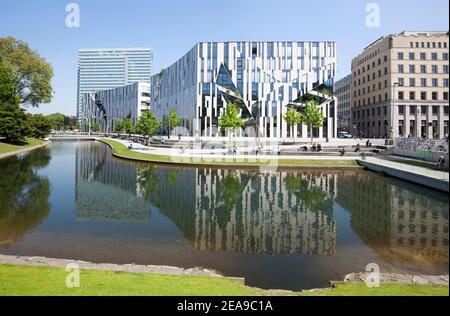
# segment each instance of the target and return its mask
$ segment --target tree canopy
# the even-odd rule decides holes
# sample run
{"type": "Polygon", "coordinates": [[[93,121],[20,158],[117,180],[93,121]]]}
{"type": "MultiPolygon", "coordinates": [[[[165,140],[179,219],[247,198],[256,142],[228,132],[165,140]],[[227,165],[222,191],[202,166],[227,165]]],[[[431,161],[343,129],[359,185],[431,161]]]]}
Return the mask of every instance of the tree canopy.
{"type": "Polygon", "coordinates": [[[41,114],[36,114],[34,115],[28,114],[28,119],[30,137],[31,136],[35,138],[40,139],[46,138],[51,132],[53,126],[51,120],[41,114]]]}
{"type": "Polygon", "coordinates": [[[324,115],[321,110],[317,101],[313,100],[311,100],[307,102],[305,107],[300,114],[302,124],[306,125],[310,127],[311,138],[311,142],[313,142],[313,128],[319,128],[323,126],[324,120],[324,115]]]}
{"type": "Polygon", "coordinates": [[[219,126],[222,132],[223,133],[227,129],[231,129],[240,128],[244,126],[244,122],[243,120],[239,115],[239,108],[231,102],[228,102],[227,106],[219,119],[219,126]]]}
{"type": "Polygon", "coordinates": [[[148,110],[143,113],[139,118],[136,124],[136,132],[141,135],[150,137],[154,135],[161,127],[161,123],[156,117],[151,110],[148,110]]]}
{"type": "Polygon", "coordinates": [[[170,131],[177,127],[180,126],[181,122],[181,118],[178,115],[176,111],[176,109],[171,109],[168,115],[167,120],[168,125],[169,129],[169,138],[170,136],[170,131]]]}
{"type": "Polygon", "coordinates": [[[0,38],[0,59],[11,76],[14,94],[18,96],[20,105],[37,107],[43,103],[49,103],[52,98],[52,89],[51,80],[53,76],[53,70],[50,64],[36,52],[31,49],[26,43],[11,37],[0,38]]]}

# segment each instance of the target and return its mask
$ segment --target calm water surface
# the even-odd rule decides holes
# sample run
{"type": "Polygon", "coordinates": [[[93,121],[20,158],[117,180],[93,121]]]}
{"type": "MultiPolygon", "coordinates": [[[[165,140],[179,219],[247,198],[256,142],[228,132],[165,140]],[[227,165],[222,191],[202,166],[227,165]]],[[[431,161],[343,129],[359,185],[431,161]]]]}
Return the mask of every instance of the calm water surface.
{"type": "Polygon", "coordinates": [[[196,266],[215,269],[227,275],[245,277],[248,285],[264,288],[277,288],[297,290],[327,286],[329,281],[340,279],[347,273],[363,271],[368,263],[378,263],[384,272],[448,274],[448,196],[443,194],[407,183],[360,171],[332,172],[284,172],[262,173],[258,171],[202,168],[173,168],[124,161],[113,158],[107,145],[93,142],[56,142],[49,147],[24,156],[0,161],[0,253],[85,260],[99,262],[172,265],[188,268],[196,266]]]}

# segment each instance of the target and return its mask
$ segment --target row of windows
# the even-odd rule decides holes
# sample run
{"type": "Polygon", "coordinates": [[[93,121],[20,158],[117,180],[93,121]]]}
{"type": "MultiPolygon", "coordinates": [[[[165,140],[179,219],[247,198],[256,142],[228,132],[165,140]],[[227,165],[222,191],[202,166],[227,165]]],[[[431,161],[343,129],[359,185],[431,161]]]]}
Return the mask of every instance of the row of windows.
{"type": "MultiPolygon", "coordinates": [[[[386,106],[381,107],[363,110],[354,111],[353,113],[355,118],[363,118],[367,117],[367,118],[375,116],[387,115],[388,110],[386,106]]],[[[427,114],[429,110],[429,106],[409,106],[409,114],[414,115],[420,110],[419,114],[422,113],[423,115],[427,114]]],[[[431,113],[434,115],[438,115],[440,110],[440,106],[431,106],[431,113]]],[[[399,105],[398,108],[399,115],[405,115],[405,105],[399,105]]],[[[444,115],[449,115],[449,106],[443,106],[444,115]]]]}
{"type": "MultiPolygon", "coordinates": [[[[425,65],[420,65],[419,70],[420,68],[420,73],[425,74],[427,73],[428,69],[429,68],[425,65]]],[[[408,68],[409,73],[413,73],[412,74],[416,73],[416,65],[409,65],[408,68]]],[[[434,74],[438,74],[438,65],[431,65],[431,73],[434,74]]],[[[405,73],[405,65],[399,64],[397,68],[398,69],[398,73],[405,73]]],[[[449,73],[449,66],[447,65],[443,65],[442,68],[442,73],[447,74],[449,73]]]]}
{"type": "MultiPolygon", "coordinates": [[[[409,106],[409,114],[411,115],[415,115],[416,113],[420,114],[420,113],[424,115],[428,113],[429,109],[429,107],[425,105],[423,106],[409,106]],[[418,113],[417,111],[421,110],[418,113]]],[[[431,109],[433,115],[438,115],[439,113],[439,106],[432,106],[431,109]]],[[[405,106],[403,105],[399,105],[398,110],[399,108],[399,114],[404,116],[405,112],[405,106]]],[[[447,115],[449,114],[449,106],[444,106],[443,109],[444,114],[447,115]]]]}
{"type": "MultiPolygon", "coordinates": [[[[400,60],[404,60],[405,56],[405,53],[403,52],[398,52],[397,55],[397,59],[400,60]]],[[[416,60],[416,53],[412,52],[411,52],[409,53],[408,54],[408,59],[411,60],[416,60]]],[[[427,60],[427,53],[423,52],[421,53],[419,53],[419,59],[422,60],[427,60]]],[[[438,60],[438,53],[433,52],[432,54],[431,52],[431,60],[436,61],[438,60]]],[[[449,57],[448,54],[449,53],[443,53],[442,56],[442,60],[447,61],[449,57]]]]}
{"type": "Polygon", "coordinates": [[[447,48],[447,42],[410,42],[410,48],[447,48]]]}
{"type": "MultiPolygon", "coordinates": [[[[426,97],[428,96],[427,92],[423,91],[421,92],[420,93],[420,100],[425,100],[429,99],[426,97]]],[[[403,91],[399,91],[398,94],[398,100],[405,100],[405,94],[403,91]]],[[[409,100],[416,100],[416,94],[414,91],[410,91],[412,92],[409,92],[409,100]]],[[[431,95],[431,100],[438,100],[438,92],[432,92],[431,95]]],[[[448,92],[443,92],[443,100],[448,100],[448,92]]]]}
{"type": "MultiPolygon", "coordinates": [[[[382,95],[378,95],[378,99],[375,95],[372,99],[370,98],[354,101],[354,105],[355,107],[360,106],[370,105],[372,103],[381,103],[383,100],[382,95]],[[366,102],[367,99],[367,104],[366,102]]],[[[431,100],[434,101],[438,101],[439,97],[438,92],[432,92],[431,95],[431,100]]],[[[420,100],[428,100],[427,97],[427,92],[421,92],[420,95],[420,100]]],[[[447,91],[442,93],[442,100],[446,101],[450,100],[448,98],[448,93],[447,91]]],[[[403,91],[399,91],[398,98],[398,100],[405,100],[404,93],[403,91]]],[[[416,100],[416,93],[412,91],[409,95],[409,100],[416,100]]],[[[384,101],[388,101],[388,95],[386,92],[384,95],[384,101]]]]}
{"type": "MultiPolygon", "coordinates": [[[[421,78],[420,81],[420,87],[427,87],[428,85],[428,79],[426,78],[421,78]]],[[[439,79],[435,78],[431,78],[431,86],[434,87],[438,87],[439,85],[439,79]]],[[[416,78],[409,78],[408,83],[410,88],[411,87],[416,87],[416,78]]],[[[445,87],[449,87],[449,80],[448,78],[444,78],[443,80],[442,78],[442,86],[445,87]]],[[[405,81],[404,78],[398,78],[398,85],[402,87],[406,86],[405,85],[405,81]]]]}

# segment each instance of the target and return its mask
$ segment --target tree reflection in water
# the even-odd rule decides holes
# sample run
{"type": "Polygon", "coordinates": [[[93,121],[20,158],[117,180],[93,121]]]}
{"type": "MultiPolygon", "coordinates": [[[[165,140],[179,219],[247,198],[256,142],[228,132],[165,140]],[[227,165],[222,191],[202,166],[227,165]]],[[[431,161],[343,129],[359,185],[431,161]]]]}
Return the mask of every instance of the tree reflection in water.
{"type": "Polygon", "coordinates": [[[0,189],[2,192],[2,199],[0,199],[0,246],[7,247],[22,239],[24,234],[38,225],[46,218],[49,213],[51,206],[49,202],[49,198],[51,191],[50,183],[48,179],[37,174],[37,169],[46,167],[49,163],[51,158],[49,149],[44,148],[20,157],[13,157],[0,161],[0,170],[2,170],[2,175],[0,178],[0,189]]]}

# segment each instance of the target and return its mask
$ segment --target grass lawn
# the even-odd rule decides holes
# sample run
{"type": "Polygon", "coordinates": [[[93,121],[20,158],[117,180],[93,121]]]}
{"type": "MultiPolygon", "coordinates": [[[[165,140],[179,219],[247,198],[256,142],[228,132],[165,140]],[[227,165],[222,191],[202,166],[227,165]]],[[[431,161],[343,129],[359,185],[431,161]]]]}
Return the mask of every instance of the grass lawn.
{"type": "MultiPolygon", "coordinates": [[[[80,271],[80,287],[71,289],[65,286],[65,281],[68,274],[63,268],[15,266],[9,265],[0,265],[0,296],[80,296],[212,296],[256,296],[283,295],[279,292],[273,292],[245,286],[238,282],[230,279],[201,277],[160,275],[148,274],[85,270],[80,271]]],[[[291,295],[316,296],[417,296],[427,295],[436,296],[449,296],[448,286],[420,286],[384,285],[380,288],[370,289],[364,285],[348,284],[341,284],[336,289],[297,293],[291,293],[291,295]]]]}
{"type": "Polygon", "coordinates": [[[302,295],[311,296],[449,296],[449,289],[447,286],[417,285],[383,284],[378,288],[369,288],[364,284],[341,283],[343,284],[337,284],[335,289],[329,290],[322,290],[311,292],[303,292],[302,295]]]}
{"type": "Polygon", "coordinates": [[[248,160],[244,159],[226,158],[210,158],[174,157],[133,152],[129,150],[126,146],[119,142],[108,139],[101,139],[101,141],[110,145],[113,147],[113,153],[119,157],[127,159],[142,161],[161,163],[172,163],[200,165],[215,165],[256,166],[258,167],[263,166],[272,167],[270,166],[289,167],[349,167],[358,168],[360,167],[355,160],[299,160],[291,159],[269,160],[264,158],[256,160],[252,159],[248,160]]]}
{"type": "Polygon", "coordinates": [[[44,141],[32,138],[27,138],[25,142],[17,143],[15,144],[7,143],[0,141],[0,154],[3,154],[11,152],[17,151],[42,144],[43,142],[44,141]]]}

